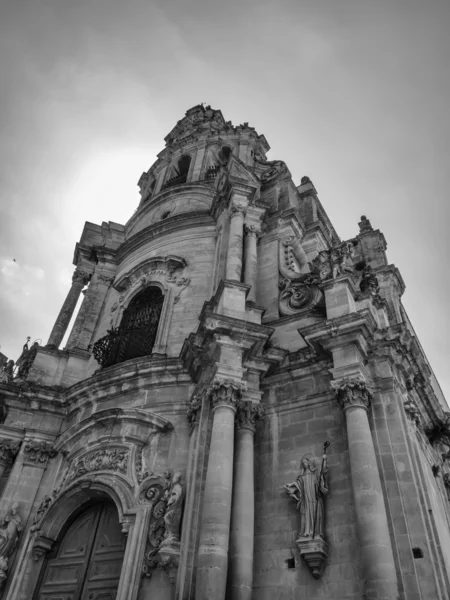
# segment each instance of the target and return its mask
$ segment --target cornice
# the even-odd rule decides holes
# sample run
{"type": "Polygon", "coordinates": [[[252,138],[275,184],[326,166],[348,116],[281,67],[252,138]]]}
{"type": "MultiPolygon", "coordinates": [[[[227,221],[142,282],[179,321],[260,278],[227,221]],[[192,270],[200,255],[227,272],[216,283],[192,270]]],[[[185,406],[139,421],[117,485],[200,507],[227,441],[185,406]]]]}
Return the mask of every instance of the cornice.
{"type": "Polygon", "coordinates": [[[80,403],[91,402],[95,400],[110,399],[118,395],[122,395],[136,389],[142,390],[147,389],[155,385],[154,376],[165,376],[162,380],[158,382],[158,386],[164,386],[190,384],[191,380],[188,373],[184,368],[179,358],[150,357],[146,356],[127,361],[98,371],[90,377],[74,385],[66,390],[65,397],[70,411],[74,411],[79,407],[80,403]]]}
{"type": "Polygon", "coordinates": [[[177,231],[181,230],[185,230],[196,227],[204,227],[209,225],[214,227],[214,235],[216,225],[215,221],[212,217],[209,212],[195,211],[196,212],[185,213],[169,217],[165,220],[148,226],[138,232],[120,246],[117,258],[119,264],[129,254],[149,242],[177,231]]]}
{"type": "Polygon", "coordinates": [[[195,182],[185,183],[178,186],[170,186],[160,191],[142,204],[132,216],[129,220],[126,225],[127,230],[131,229],[135,224],[138,221],[145,216],[147,212],[148,212],[157,206],[162,204],[167,200],[173,197],[180,197],[184,195],[191,199],[193,194],[194,193],[198,192],[201,196],[205,196],[212,201],[215,195],[214,182],[196,181],[195,182]]]}

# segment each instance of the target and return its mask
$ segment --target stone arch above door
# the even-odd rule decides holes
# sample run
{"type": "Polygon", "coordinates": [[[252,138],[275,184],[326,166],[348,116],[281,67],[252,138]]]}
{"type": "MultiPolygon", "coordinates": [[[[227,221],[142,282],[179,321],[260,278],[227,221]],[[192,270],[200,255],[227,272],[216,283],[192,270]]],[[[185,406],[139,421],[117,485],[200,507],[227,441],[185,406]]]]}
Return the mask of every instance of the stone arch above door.
{"type": "Polygon", "coordinates": [[[40,558],[49,550],[58,538],[68,519],[81,505],[93,501],[109,500],[115,504],[123,530],[126,532],[135,519],[135,500],[132,486],[122,478],[112,474],[103,474],[90,478],[81,478],[71,484],[53,499],[49,497],[50,502],[40,521],[32,528],[35,534],[33,546],[33,552],[36,559],[40,558]]]}

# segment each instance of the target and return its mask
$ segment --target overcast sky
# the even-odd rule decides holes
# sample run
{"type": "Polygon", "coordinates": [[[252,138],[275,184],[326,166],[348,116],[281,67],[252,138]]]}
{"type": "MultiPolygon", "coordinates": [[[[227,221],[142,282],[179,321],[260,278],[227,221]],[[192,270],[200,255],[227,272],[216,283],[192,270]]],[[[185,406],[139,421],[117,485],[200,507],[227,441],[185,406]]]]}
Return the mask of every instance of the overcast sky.
{"type": "Polygon", "coordinates": [[[359,217],[365,213],[387,238],[389,261],[399,267],[407,286],[403,303],[448,400],[450,396],[449,339],[449,201],[448,194],[450,122],[448,115],[450,80],[450,2],[446,0],[320,0],[242,1],[188,0],[16,0],[0,4],[0,351],[16,360],[27,335],[45,342],[71,283],[73,250],[86,220],[126,222],[139,201],[136,183],[164,145],[163,138],[191,106],[204,102],[222,110],[225,119],[237,124],[247,121],[268,139],[271,149],[268,158],[286,160],[297,185],[304,174],[312,178],[323,204],[343,240],[357,234],[359,217]]]}

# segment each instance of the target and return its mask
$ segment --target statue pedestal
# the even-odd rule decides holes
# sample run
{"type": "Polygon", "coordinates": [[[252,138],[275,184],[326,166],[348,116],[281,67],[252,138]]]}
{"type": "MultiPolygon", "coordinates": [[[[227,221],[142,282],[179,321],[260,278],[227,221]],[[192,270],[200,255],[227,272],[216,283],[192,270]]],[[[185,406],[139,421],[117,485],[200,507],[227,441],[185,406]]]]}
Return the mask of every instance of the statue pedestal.
{"type": "Polygon", "coordinates": [[[328,555],[328,545],[323,538],[319,537],[311,538],[303,537],[299,537],[296,541],[298,547],[301,555],[305,561],[313,576],[316,579],[320,578],[328,555]]]}

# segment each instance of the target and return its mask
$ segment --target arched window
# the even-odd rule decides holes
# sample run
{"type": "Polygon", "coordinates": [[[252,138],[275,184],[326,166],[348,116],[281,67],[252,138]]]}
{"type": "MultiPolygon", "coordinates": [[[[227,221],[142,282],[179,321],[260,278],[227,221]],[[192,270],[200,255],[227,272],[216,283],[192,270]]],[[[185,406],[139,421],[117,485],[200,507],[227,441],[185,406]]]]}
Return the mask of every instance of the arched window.
{"type": "Polygon", "coordinates": [[[188,155],[182,155],[177,162],[172,168],[170,175],[170,177],[167,181],[164,187],[167,187],[171,185],[181,184],[186,182],[189,171],[191,161],[191,157],[188,155]]]}
{"type": "Polygon", "coordinates": [[[223,146],[219,152],[218,155],[221,164],[225,166],[228,164],[230,157],[232,153],[231,148],[227,146],[223,146]]]}
{"type": "Polygon", "coordinates": [[[102,366],[106,367],[132,359],[151,354],[155,341],[164,300],[164,296],[159,287],[149,286],[135,296],[125,310],[119,327],[111,330],[102,338],[95,343],[92,350],[95,358],[102,366]]]}

